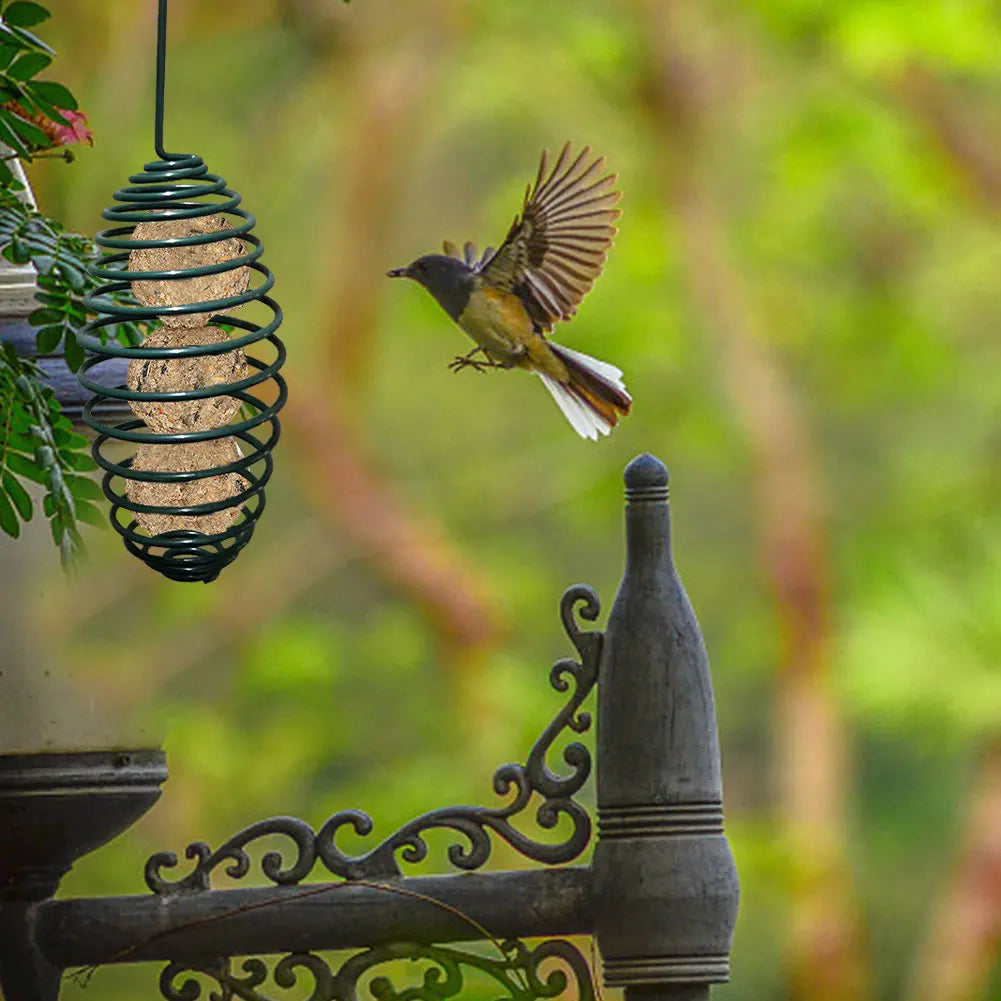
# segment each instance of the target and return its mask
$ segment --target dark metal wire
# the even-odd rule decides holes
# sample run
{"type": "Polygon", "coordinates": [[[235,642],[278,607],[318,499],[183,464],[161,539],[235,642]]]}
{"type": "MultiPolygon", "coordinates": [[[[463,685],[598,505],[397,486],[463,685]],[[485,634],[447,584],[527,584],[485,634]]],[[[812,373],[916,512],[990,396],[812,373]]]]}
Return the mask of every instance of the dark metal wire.
{"type": "Polygon", "coordinates": [[[165,160],[170,159],[170,154],[166,152],[163,146],[164,103],[165,85],[166,43],[167,19],[167,0],[158,0],[157,41],[154,135],[154,147],[158,156],[165,160]]]}
{"type": "Polygon", "coordinates": [[[166,152],[163,143],[167,0],[159,0],[157,48],[154,144],[159,160],[146,163],[142,172],[129,176],[130,186],[114,192],[115,205],[103,210],[102,217],[120,225],[97,234],[96,242],[106,254],[89,269],[103,284],[83,301],[96,317],[77,334],[77,341],[89,354],[79,374],[81,383],[96,396],[84,407],[83,419],[97,434],[93,447],[94,458],[105,471],[103,489],[111,504],[111,521],[129,551],[166,576],[177,581],[212,581],[249,541],[265,506],[264,488],[274,470],[272,453],[281,433],[277,415],[287,398],[287,386],[279,371],[286,359],[285,347],[276,334],[283,311],[268,294],[275,283],[271,271],[260,261],[264,245],[252,232],[256,218],[240,206],[242,197],[208,169],[198,155],[166,152]],[[172,359],[209,356],[257,345],[267,343],[270,362],[247,355],[251,375],[232,383],[176,392],[150,393],[107,384],[101,365],[113,358],[172,359]],[[234,315],[211,317],[233,328],[235,335],[216,344],[155,348],[122,345],[110,340],[105,329],[125,318],[141,321],[189,313],[215,313],[257,302],[271,311],[271,319],[262,325],[234,315]],[[102,401],[175,402],[230,395],[242,403],[239,422],[200,431],[168,434],[152,432],[140,419],[109,426],[94,415],[102,401]],[[180,280],[217,274],[247,266],[253,274],[247,291],[219,299],[177,305],[151,307],[113,302],[111,293],[130,291],[132,280],[180,280]],[[240,442],[243,456],[230,464],[192,472],[132,471],[133,456],[115,459],[116,443],[181,445],[233,436],[240,442]],[[124,479],[161,483],[181,483],[236,472],[248,485],[239,495],[216,502],[178,507],[137,504],[126,495],[124,479]],[[234,238],[243,242],[245,254],[216,264],[178,270],[136,272],[127,268],[132,249],[198,246],[234,238]],[[192,530],[177,530],[150,537],[139,530],[133,514],[205,515],[235,507],[241,509],[236,521],[225,531],[210,535],[192,530]],[[137,223],[196,218],[216,214],[224,216],[228,227],[212,233],[173,238],[130,240],[137,223]]]}

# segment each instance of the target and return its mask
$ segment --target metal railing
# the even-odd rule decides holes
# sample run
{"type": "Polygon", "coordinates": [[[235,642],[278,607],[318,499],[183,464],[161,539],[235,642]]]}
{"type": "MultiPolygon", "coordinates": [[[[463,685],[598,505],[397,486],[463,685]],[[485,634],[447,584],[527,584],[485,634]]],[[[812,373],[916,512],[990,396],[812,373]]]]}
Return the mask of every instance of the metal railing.
{"type": "Polygon", "coordinates": [[[522,763],[502,765],[492,783],[502,805],[445,807],[417,817],[361,854],[348,855],[337,842],[345,826],[364,838],[374,830],[371,818],[356,809],[338,812],[316,829],[295,817],[277,817],[253,824],[215,849],[196,841],[186,848],[187,872],[171,879],[179,860],[172,852],[156,853],[145,866],[148,896],[53,900],[58,881],[74,859],[124,828],[153,804],[166,773],[161,756],[108,754],[0,756],[0,978],[7,1001],[54,1001],[65,970],[91,970],[104,964],[164,961],[159,990],[168,1001],[195,1001],[207,980],[219,997],[257,999],[309,982],[311,1001],[354,1000],[363,981],[377,1000],[457,997],[472,969],[511,999],[595,996],[588,961],[564,936],[594,933],[607,986],[625,987],[627,999],[696,1001],[729,976],[729,949],[737,910],[738,882],[723,823],[719,749],[709,667],[699,627],[672,562],[666,468],[647,454],[626,468],[626,569],[604,631],[583,628],[576,616],[594,622],[600,610],[595,592],[578,584],[563,595],[560,614],[578,658],[557,661],[549,680],[566,701],[522,763]],[[593,718],[581,705],[597,687],[597,841],[591,866],[568,866],[591,844],[592,818],[576,796],[592,772],[591,754],[581,742],[566,737],[588,731],[593,718]],[[264,853],[259,866],[268,886],[213,890],[210,876],[220,868],[237,881],[252,873],[250,845],[277,834],[287,839],[285,851],[264,853]],[[426,833],[438,828],[456,835],[447,857],[459,873],[405,876],[405,867],[427,857],[426,833]],[[481,871],[498,837],[542,867],[521,871],[481,871]],[[397,989],[378,968],[403,958],[421,961],[424,985],[397,989]],[[334,965],[320,951],[359,950],[334,965]],[[494,944],[487,952],[457,948],[475,940],[494,944]],[[539,837],[523,831],[531,818],[541,830],[539,837]],[[340,881],[307,882],[316,872],[340,881]],[[555,842],[543,834],[558,829],[567,833],[555,842]]]}

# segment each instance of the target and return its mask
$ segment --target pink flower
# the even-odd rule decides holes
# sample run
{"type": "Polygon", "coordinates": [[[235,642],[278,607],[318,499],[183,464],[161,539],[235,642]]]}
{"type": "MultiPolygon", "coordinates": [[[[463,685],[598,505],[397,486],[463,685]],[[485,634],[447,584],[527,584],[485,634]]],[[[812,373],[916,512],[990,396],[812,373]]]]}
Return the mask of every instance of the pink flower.
{"type": "Polygon", "coordinates": [[[93,146],[93,134],[86,124],[86,114],[77,110],[58,109],[63,118],[70,124],[64,125],[55,121],[48,121],[48,127],[42,126],[53,141],[55,145],[67,145],[85,142],[93,146]]]}
{"type": "Polygon", "coordinates": [[[15,101],[7,101],[0,106],[33,123],[44,132],[54,146],[62,146],[85,142],[93,146],[93,134],[86,124],[86,116],[83,112],[76,110],[58,109],[60,114],[68,124],[56,121],[41,113],[30,113],[15,101]]]}

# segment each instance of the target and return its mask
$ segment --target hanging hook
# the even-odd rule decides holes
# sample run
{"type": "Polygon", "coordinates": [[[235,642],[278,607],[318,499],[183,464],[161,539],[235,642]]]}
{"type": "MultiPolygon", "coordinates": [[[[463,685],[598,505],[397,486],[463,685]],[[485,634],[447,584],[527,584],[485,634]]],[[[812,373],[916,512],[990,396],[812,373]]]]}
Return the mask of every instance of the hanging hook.
{"type": "Polygon", "coordinates": [[[167,0],[158,0],[157,50],[156,65],[155,104],[155,131],[154,144],[157,155],[164,159],[171,159],[171,154],[167,153],[163,146],[164,101],[165,80],[166,40],[167,16],[167,0]]]}

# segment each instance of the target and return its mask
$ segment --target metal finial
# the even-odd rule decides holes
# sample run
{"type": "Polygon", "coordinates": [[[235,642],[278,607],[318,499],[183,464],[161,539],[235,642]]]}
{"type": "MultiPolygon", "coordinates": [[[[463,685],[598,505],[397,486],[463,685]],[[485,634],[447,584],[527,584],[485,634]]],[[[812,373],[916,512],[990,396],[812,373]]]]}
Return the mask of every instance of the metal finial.
{"type": "Polygon", "coordinates": [[[645,487],[662,487],[668,485],[669,475],[667,467],[661,460],[649,453],[643,453],[631,461],[627,466],[624,473],[624,481],[628,489],[637,489],[645,487]]]}
{"type": "Polygon", "coordinates": [[[626,487],[626,498],[631,503],[647,501],[660,502],[667,500],[669,478],[668,469],[661,460],[648,453],[643,453],[631,461],[624,471],[624,480],[626,487]]]}

